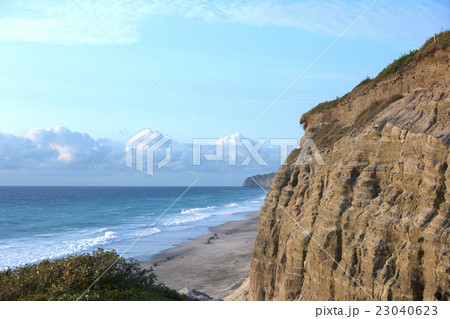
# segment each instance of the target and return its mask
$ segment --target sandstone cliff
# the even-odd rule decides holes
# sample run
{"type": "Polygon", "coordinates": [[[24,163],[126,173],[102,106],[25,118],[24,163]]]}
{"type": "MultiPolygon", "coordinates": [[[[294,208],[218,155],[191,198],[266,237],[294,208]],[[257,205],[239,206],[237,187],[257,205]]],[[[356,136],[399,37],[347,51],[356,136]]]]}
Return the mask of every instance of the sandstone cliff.
{"type": "Polygon", "coordinates": [[[295,166],[298,150],[294,151],[276,174],[262,208],[259,228],[251,261],[248,300],[378,300],[431,300],[438,289],[444,294],[449,291],[450,265],[449,219],[450,215],[450,172],[448,168],[450,135],[450,62],[449,31],[439,35],[437,42],[430,40],[419,50],[403,57],[384,70],[376,79],[364,81],[343,98],[322,104],[303,116],[301,121],[305,130],[301,145],[310,137],[316,142],[325,163],[321,166],[315,161],[295,166]]]}
{"type": "Polygon", "coordinates": [[[244,187],[260,187],[269,188],[272,181],[275,176],[275,173],[267,173],[269,174],[259,175],[249,177],[244,181],[243,186],[244,187]]]}

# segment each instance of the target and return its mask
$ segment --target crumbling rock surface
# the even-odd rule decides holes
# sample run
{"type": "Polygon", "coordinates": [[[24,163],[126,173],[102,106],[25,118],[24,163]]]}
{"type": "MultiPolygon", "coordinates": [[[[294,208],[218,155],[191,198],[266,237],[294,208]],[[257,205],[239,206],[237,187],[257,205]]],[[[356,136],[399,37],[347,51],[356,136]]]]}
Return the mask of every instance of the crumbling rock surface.
{"type": "MultiPolygon", "coordinates": [[[[297,150],[292,154],[275,176],[261,211],[259,228],[254,248],[247,287],[249,300],[373,300],[432,300],[436,290],[444,293],[449,290],[450,266],[449,219],[450,215],[450,172],[448,168],[450,136],[450,48],[446,47],[421,58],[414,67],[386,78],[371,86],[357,87],[334,107],[309,116],[303,123],[306,132],[302,143],[333,123],[345,133],[327,144],[317,146],[326,165],[319,165],[314,159],[302,165],[295,165],[297,150]],[[361,124],[362,115],[376,101],[393,101],[361,124]]],[[[240,294],[247,298],[247,291],[240,294]]]]}

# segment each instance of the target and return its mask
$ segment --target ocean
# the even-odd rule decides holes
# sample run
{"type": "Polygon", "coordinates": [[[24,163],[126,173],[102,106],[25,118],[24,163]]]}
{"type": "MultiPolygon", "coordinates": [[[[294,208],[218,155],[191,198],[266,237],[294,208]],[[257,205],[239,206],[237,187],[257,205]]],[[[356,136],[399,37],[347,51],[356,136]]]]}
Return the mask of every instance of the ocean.
{"type": "MultiPolygon", "coordinates": [[[[0,270],[37,262],[46,259],[53,259],[79,253],[88,252],[100,247],[107,250],[116,249],[121,255],[188,187],[0,187],[0,270]]],[[[243,220],[248,213],[258,211],[262,205],[265,195],[261,189],[236,187],[192,187],[183,197],[170,208],[167,212],[124,256],[142,260],[148,260],[158,253],[188,239],[208,233],[208,227],[215,226],[231,221],[243,220]]]]}

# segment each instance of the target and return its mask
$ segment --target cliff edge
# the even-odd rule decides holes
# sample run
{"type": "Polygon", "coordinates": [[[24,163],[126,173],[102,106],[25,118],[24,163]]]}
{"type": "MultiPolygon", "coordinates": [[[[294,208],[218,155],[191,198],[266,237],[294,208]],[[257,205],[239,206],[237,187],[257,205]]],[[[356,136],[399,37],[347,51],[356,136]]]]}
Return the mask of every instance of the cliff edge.
{"type": "Polygon", "coordinates": [[[299,151],[294,150],[274,178],[261,211],[259,228],[252,256],[248,286],[248,300],[432,300],[435,292],[440,291],[444,294],[449,291],[450,265],[449,223],[450,211],[450,172],[448,168],[450,135],[450,32],[444,32],[426,42],[422,48],[401,57],[385,69],[374,79],[366,79],[343,98],[323,103],[302,116],[301,123],[306,130],[301,145],[309,138],[313,138],[326,165],[312,161],[299,165],[294,164],[299,151]]]}

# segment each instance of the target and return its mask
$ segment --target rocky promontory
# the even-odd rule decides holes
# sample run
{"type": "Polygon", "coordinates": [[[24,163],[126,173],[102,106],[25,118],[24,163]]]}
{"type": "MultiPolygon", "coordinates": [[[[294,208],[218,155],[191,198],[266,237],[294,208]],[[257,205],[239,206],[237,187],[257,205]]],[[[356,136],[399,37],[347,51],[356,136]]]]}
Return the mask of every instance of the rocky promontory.
{"type": "Polygon", "coordinates": [[[258,187],[269,188],[272,181],[275,176],[275,172],[261,175],[257,175],[250,177],[249,177],[244,181],[243,186],[244,187],[258,187]]]}

